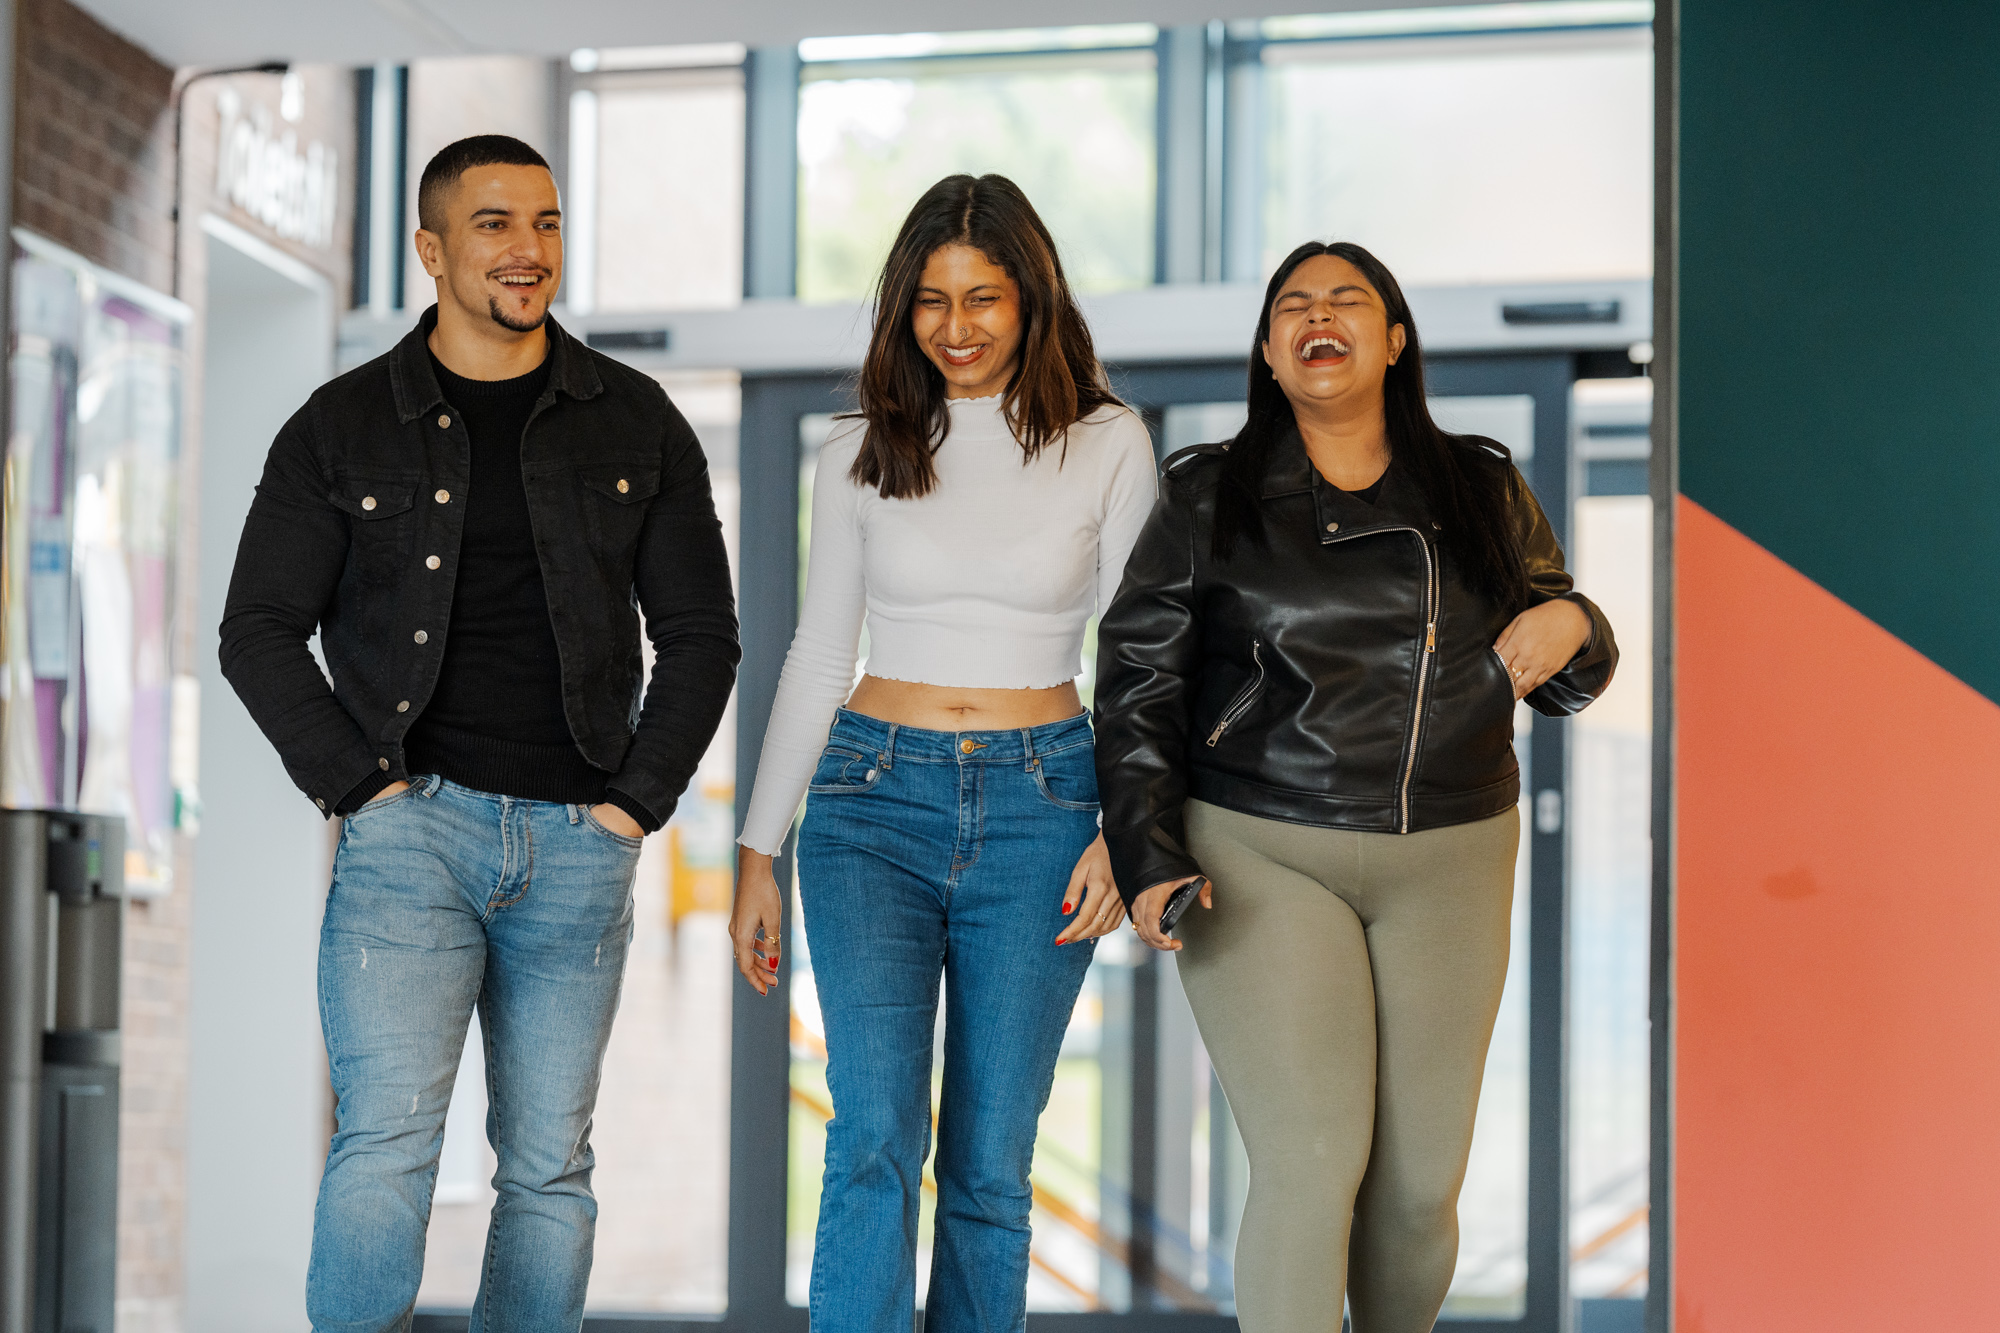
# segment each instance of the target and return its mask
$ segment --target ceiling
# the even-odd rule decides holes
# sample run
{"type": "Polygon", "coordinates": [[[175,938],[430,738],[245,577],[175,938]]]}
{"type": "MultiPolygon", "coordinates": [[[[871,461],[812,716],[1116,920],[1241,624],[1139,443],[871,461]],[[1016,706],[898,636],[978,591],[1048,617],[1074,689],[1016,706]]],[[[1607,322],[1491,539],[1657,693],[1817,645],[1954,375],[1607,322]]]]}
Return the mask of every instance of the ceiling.
{"type": "Polygon", "coordinates": [[[573,0],[558,5],[532,0],[195,0],[77,0],[85,10],[172,66],[208,66],[275,59],[351,65],[481,52],[557,56],[581,47],[640,46],[730,41],[756,45],[789,43],[812,36],[1033,27],[1108,22],[1190,23],[1234,15],[1214,13],[1219,6],[1252,6],[1251,12],[1329,12],[1409,8],[1448,0],[1269,0],[1263,9],[1253,0],[1016,0],[1001,10],[941,5],[935,0],[843,0],[835,6],[788,0],[573,0]]]}

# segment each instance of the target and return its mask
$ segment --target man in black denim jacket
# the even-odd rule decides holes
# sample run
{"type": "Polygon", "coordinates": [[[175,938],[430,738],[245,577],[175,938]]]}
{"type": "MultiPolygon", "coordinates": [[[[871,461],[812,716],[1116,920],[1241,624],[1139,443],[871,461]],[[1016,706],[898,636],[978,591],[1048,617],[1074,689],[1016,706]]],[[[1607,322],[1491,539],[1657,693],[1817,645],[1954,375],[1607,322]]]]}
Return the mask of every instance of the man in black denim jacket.
{"type": "Polygon", "coordinates": [[[221,627],[222,669],[306,796],[345,824],[321,936],[319,993],[339,1116],[316,1215],[307,1309],[315,1328],[397,1328],[414,1301],[442,1124],[473,1004],[479,1005],[493,1096],[498,1195],[476,1329],[578,1328],[594,1223],[588,1126],[630,931],[630,888],[641,839],[670,817],[723,715],[739,654],[728,564],[700,444],[655,381],[590,350],[546,317],[561,276],[560,216],[554,180],[534,149],[497,135],[451,144],[424,171],[417,248],[440,299],[395,350],[321,388],[277,435],[245,527],[221,627]],[[642,699],[641,616],[655,655],[642,699]],[[308,647],[317,630],[330,683],[308,647]]]}

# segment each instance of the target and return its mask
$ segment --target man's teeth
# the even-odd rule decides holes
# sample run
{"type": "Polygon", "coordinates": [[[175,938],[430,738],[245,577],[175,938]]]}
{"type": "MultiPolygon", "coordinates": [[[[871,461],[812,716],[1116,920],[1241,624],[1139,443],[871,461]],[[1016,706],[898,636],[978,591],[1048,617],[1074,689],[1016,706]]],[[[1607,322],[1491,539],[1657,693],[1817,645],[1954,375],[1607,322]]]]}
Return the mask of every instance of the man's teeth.
{"type": "Polygon", "coordinates": [[[504,285],[527,286],[537,284],[540,280],[539,275],[505,275],[498,279],[504,285]]]}
{"type": "Polygon", "coordinates": [[[1317,338],[1308,343],[1301,349],[1301,360],[1313,360],[1325,356],[1346,356],[1351,350],[1346,341],[1336,338],[1317,338]]]}

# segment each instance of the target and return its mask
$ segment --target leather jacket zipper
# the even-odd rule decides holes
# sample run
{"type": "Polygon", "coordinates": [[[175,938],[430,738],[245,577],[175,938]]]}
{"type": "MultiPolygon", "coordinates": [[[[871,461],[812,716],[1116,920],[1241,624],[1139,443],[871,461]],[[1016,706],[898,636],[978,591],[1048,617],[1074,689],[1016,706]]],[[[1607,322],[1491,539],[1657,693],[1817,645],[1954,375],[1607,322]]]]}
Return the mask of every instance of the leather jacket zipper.
{"type": "Polygon", "coordinates": [[[1215,747],[1228,729],[1246,713],[1260,691],[1264,681],[1264,668],[1261,658],[1261,639],[1252,639],[1252,654],[1255,672],[1252,678],[1225,708],[1207,739],[1207,746],[1215,747]]]}
{"type": "Polygon", "coordinates": [[[1436,625],[1439,602],[1438,576],[1430,543],[1419,530],[1409,529],[1419,537],[1426,564],[1426,577],[1424,611],[1426,621],[1423,651],[1419,659],[1415,701],[1411,717],[1406,758],[1398,793],[1399,832],[1409,832],[1409,795],[1419,751],[1429,677],[1434,659],[1436,643],[1436,625]]]}

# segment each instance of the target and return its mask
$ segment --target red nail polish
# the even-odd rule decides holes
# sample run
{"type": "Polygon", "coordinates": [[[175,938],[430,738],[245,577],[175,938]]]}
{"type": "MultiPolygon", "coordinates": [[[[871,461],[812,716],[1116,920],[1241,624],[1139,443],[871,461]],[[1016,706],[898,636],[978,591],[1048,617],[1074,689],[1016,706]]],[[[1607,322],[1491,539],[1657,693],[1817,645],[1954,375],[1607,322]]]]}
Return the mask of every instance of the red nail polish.
{"type": "Polygon", "coordinates": [[[1073,908],[1073,903],[1065,902],[1062,907],[1063,914],[1068,914],[1072,912],[1073,908]]]}
{"type": "Polygon", "coordinates": [[[1061,946],[1064,942],[1064,941],[1059,933],[1055,941],[1056,945],[1061,946]]]}

